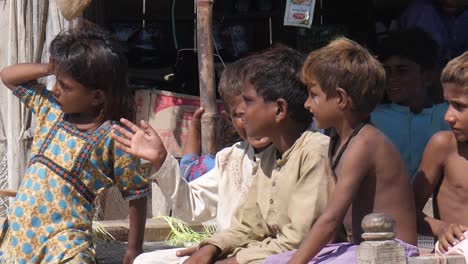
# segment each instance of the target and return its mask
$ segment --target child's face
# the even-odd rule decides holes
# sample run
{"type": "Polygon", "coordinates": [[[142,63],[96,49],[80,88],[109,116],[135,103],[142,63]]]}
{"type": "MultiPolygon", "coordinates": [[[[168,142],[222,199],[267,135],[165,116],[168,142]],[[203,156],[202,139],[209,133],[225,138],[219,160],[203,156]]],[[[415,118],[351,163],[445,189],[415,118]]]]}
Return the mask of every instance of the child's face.
{"type": "Polygon", "coordinates": [[[245,112],[244,101],[242,95],[237,95],[239,96],[235,96],[228,101],[229,113],[232,124],[235,129],[239,135],[243,140],[247,140],[250,145],[255,148],[262,148],[268,145],[270,142],[269,138],[265,137],[248,137],[245,129],[243,119],[245,112]]]}
{"type": "Polygon", "coordinates": [[[400,104],[408,106],[411,105],[411,101],[415,98],[420,98],[420,95],[424,93],[430,84],[430,77],[428,73],[423,73],[423,72],[418,64],[406,58],[398,56],[392,56],[383,62],[386,73],[386,93],[389,99],[394,103],[400,104]]]}
{"type": "Polygon", "coordinates": [[[56,83],[52,90],[52,94],[57,103],[65,114],[86,113],[94,113],[98,104],[100,99],[97,97],[98,90],[91,90],[85,87],[81,84],[76,81],[72,78],[64,74],[60,74],[57,78],[56,83]]]}
{"type": "Polygon", "coordinates": [[[242,139],[246,141],[247,137],[243,123],[242,119],[244,115],[244,111],[242,106],[243,100],[241,95],[240,95],[232,97],[228,101],[229,113],[230,119],[234,128],[242,139]]]}
{"type": "Polygon", "coordinates": [[[272,126],[275,121],[275,116],[277,109],[275,102],[266,102],[263,97],[258,95],[256,90],[254,86],[248,82],[245,82],[242,89],[242,93],[244,114],[244,118],[243,118],[245,130],[248,137],[253,138],[267,137],[271,136],[271,130],[272,126]]]}
{"type": "Polygon", "coordinates": [[[333,127],[333,123],[335,114],[337,113],[338,106],[334,97],[328,97],[322,89],[315,77],[310,76],[308,86],[308,97],[305,103],[304,102],[304,107],[310,111],[313,115],[314,122],[318,128],[323,129],[333,127]]]}
{"type": "Polygon", "coordinates": [[[448,108],[444,118],[447,123],[451,126],[453,134],[459,142],[464,142],[468,140],[468,94],[463,87],[452,83],[443,83],[444,93],[444,97],[448,104],[448,108]]]}

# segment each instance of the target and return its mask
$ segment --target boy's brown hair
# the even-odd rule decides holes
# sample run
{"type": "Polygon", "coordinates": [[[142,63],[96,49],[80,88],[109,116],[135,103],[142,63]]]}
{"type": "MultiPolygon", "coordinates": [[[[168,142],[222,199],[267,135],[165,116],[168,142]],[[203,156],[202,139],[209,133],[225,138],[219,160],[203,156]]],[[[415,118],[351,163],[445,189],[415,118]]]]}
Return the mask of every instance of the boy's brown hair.
{"type": "Polygon", "coordinates": [[[453,83],[462,87],[468,90],[468,50],[461,55],[455,58],[448,62],[448,63],[443,70],[441,74],[441,83],[453,83]]]}
{"type": "Polygon", "coordinates": [[[235,96],[240,95],[242,91],[243,81],[242,75],[243,69],[247,62],[248,58],[244,58],[234,62],[226,66],[226,67],[222,73],[219,83],[218,88],[218,93],[220,94],[221,98],[224,102],[226,104],[229,99],[235,96]]]}
{"type": "Polygon", "coordinates": [[[385,70],[381,64],[370,52],[360,45],[353,41],[344,37],[340,37],[332,41],[328,45],[309,54],[301,70],[301,78],[303,82],[307,84],[311,83],[311,75],[318,81],[325,94],[329,97],[336,96],[336,90],[338,87],[345,90],[352,100],[352,110],[366,116],[371,112],[380,101],[385,89],[385,70]]]}

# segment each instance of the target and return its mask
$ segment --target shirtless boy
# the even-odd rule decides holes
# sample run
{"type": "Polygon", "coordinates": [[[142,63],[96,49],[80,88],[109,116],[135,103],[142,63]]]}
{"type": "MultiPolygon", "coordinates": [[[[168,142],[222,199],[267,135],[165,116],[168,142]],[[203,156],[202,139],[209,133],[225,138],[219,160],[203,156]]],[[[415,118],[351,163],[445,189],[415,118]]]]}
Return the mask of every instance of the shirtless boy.
{"type": "Polygon", "coordinates": [[[468,230],[468,182],[465,174],[468,168],[468,52],[465,53],[449,62],[441,74],[441,80],[443,87],[444,98],[449,104],[445,117],[452,130],[437,133],[431,139],[426,147],[421,165],[413,185],[415,196],[416,207],[418,211],[418,232],[425,234],[430,234],[439,238],[439,250],[445,251],[454,246],[464,239],[463,232],[468,230]],[[433,194],[434,219],[426,215],[421,211],[428,199],[433,194]]]}
{"type": "Polygon", "coordinates": [[[393,217],[396,223],[395,229],[396,237],[407,250],[408,255],[417,255],[416,240],[416,219],[411,187],[404,163],[396,149],[384,135],[371,125],[365,122],[380,99],[384,91],[385,72],[380,63],[365,49],[356,43],[346,38],[339,38],[325,47],[310,53],[302,69],[301,77],[308,86],[309,96],[304,106],[314,115],[314,120],[319,128],[332,128],[333,133],[330,144],[329,155],[332,171],[336,184],[326,209],[314,224],[311,230],[297,252],[288,252],[267,258],[267,263],[320,263],[324,261],[336,263],[355,263],[355,248],[362,240],[361,220],[369,213],[386,213],[393,217]],[[352,228],[351,243],[332,244],[326,247],[327,243],[333,239],[342,224],[346,214],[350,214],[351,222],[344,222],[347,229],[352,228]]]}

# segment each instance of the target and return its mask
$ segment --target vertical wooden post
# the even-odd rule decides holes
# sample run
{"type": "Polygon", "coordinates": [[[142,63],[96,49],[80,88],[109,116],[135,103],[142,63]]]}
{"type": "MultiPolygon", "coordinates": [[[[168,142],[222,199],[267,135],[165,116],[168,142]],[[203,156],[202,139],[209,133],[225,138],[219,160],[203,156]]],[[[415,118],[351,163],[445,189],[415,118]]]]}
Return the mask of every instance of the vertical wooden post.
{"type": "Polygon", "coordinates": [[[202,135],[202,154],[216,154],[216,142],[217,130],[216,128],[218,116],[216,108],[216,94],[214,78],[213,38],[212,35],[212,10],[213,0],[197,0],[197,47],[198,55],[199,77],[199,84],[201,104],[205,111],[201,119],[202,135]]]}
{"type": "Polygon", "coordinates": [[[357,264],[406,264],[405,248],[400,243],[395,240],[394,225],[395,223],[392,217],[386,214],[380,213],[373,214],[370,214],[364,217],[361,224],[363,231],[362,237],[365,241],[359,245],[356,251],[356,258],[357,264]]]}
{"type": "Polygon", "coordinates": [[[47,23],[49,11],[49,0],[41,0],[43,1],[39,1],[37,11],[39,15],[40,13],[40,21],[38,31],[38,37],[36,45],[36,48],[34,56],[34,62],[39,64],[42,60],[43,50],[45,42],[46,35],[47,23]]]}

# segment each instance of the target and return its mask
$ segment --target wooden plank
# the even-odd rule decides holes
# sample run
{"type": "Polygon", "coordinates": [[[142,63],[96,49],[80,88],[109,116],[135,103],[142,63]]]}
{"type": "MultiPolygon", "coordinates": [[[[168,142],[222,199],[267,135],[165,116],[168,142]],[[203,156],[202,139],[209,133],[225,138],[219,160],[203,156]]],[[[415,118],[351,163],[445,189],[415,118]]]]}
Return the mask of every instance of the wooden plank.
{"type": "Polygon", "coordinates": [[[465,259],[463,255],[437,255],[431,254],[433,255],[423,255],[425,256],[414,257],[408,258],[407,263],[410,264],[432,264],[436,263],[453,264],[466,264],[465,259]]]}

